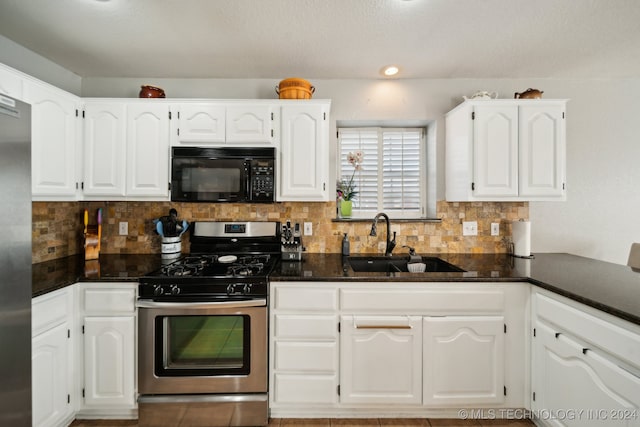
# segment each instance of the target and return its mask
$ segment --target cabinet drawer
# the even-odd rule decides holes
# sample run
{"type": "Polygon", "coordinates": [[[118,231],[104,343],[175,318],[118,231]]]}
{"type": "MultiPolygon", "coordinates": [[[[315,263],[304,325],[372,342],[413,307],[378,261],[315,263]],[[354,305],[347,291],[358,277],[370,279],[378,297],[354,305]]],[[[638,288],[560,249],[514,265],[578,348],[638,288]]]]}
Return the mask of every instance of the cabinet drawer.
{"type": "Polygon", "coordinates": [[[555,326],[556,332],[565,332],[581,340],[595,345],[605,350],[614,356],[640,369],[640,333],[631,331],[573,307],[560,301],[537,292],[534,296],[534,305],[537,318],[555,326]]]}
{"type": "Polygon", "coordinates": [[[36,336],[45,331],[53,328],[67,321],[68,316],[73,313],[71,287],[63,289],[40,296],[32,300],[32,336],[36,336]]]}
{"type": "Polygon", "coordinates": [[[366,310],[375,310],[379,312],[401,312],[405,314],[444,314],[448,315],[500,313],[504,310],[505,302],[504,291],[496,289],[476,290],[448,289],[407,289],[389,288],[373,289],[369,288],[365,290],[355,289],[341,289],[340,299],[341,309],[346,311],[355,312],[366,310]]]}
{"type": "Polygon", "coordinates": [[[338,367],[337,356],[337,346],[336,342],[326,342],[322,343],[312,342],[275,342],[275,369],[279,371],[303,371],[311,373],[330,372],[336,372],[338,367]]]}
{"type": "Polygon", "coordinates": [[[273,387],[274,403],[296,403],[319,404],[331,404],[337,402],[337,377],[334,375],[298,375],[276,374],[273,387]]]}
{"type": "Polygon", "coordinates": [[[81,303],[85,313],[98,314],[110,314],[135,313],[136,288],[134,283],[129,287],[110,287],[106,286],[100,287],[83,287],[81,293],[81,303]]]}
{"type": "Polygon", "coordinates": [[[309,286],[291,287],[274,286],[273,308],[277,310],[298,310],[307,312],[310,311],[333,311],[337,310],[337,292],[335,288],[313,288],[309,286]]]}
{"type": "Polygon", "coordinates": [[[337,335],[337,321],[336,316],[331,315],[323,316],[287,315],[275,315],[274,320],[274,325],[275,337],[278,339],[336,339],[337,335]]]}

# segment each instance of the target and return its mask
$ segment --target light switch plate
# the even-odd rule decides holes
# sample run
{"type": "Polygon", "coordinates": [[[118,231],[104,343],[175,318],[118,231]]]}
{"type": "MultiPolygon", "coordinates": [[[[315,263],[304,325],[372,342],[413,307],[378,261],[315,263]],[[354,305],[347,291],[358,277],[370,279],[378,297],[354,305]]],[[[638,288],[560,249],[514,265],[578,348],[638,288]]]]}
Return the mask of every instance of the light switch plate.
{"type": "Polygon", "coordinates": [[[311,236],[312,234],[312,222],[304,222],[304,235],[307,236],[311,236]]]}
{"type": "Polygon", "coordinates": [[[119,222],[119,235],[123,235],[124,236],[128,235],[128,222],[119,222]]]}
{"type": "Polygon", "coordinates": [[[463,224],[463,236],[477,236],[478,232],[477,225],[477,221],[464,221],[463,224]]]}
{"type": "Polygon", "coordinates": [[[499,223],[491,223],[491,235],[494,236],[499,236],[499,223]]]}

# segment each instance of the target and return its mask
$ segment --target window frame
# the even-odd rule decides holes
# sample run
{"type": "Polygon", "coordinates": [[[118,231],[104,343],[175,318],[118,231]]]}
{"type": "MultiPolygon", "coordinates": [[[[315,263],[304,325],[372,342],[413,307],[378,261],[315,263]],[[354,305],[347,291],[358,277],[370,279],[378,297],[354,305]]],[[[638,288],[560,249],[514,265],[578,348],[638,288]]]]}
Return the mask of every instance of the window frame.
{"type": "MultiPolygon", "coordinates": [[[[371,126],[363,125],[357,126],[337,125],[337,160],[336,164],[337,182],[342,180],[343,161],[346,162],[346,153],[342,153],[342,131],[377,132],[378,162],[378,171],[383,171],[384,159],[384,132],[399,132],[420,131],[419,154],[419,208],[410,210],[398,209],[362,209],[355,202],[351,219],[371,219],[379,212],[383,212],[393,219],[426,219],[429,212],[429,184],[428,179],[430,175],[428,158],[431,153],[429,146],[429,128],[425,125],[410,126],[396,125],[375,125],[371,126]]],[[[384,202],[384,178],[383,173],[378,173],[378,206],[383,206],[384,202]]]]}

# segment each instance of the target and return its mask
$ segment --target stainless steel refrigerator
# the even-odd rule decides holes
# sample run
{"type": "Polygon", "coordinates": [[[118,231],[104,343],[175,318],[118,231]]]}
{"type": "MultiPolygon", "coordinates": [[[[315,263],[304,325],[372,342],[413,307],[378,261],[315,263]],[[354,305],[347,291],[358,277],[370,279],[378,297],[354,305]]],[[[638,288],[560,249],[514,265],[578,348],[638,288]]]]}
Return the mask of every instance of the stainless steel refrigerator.
{"type": "Polygon", "coordinates": [[[31,237],[32,223],[31,186],[31,109],[30,105],[0,94],[0,200],[3,208],[0,214],[0,426],[32,426],[31,350],[32,245],[31,237]]]}

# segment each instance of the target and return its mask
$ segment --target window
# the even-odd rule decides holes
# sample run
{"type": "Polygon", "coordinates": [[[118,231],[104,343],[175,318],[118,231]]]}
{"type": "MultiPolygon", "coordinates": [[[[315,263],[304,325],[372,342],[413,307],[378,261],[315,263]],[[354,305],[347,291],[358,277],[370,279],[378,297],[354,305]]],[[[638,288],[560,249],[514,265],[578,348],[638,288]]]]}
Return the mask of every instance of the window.
{"type": "Polygon", "coordinates": [[[384,212],[394,218],[421,218],[425,216],[426,194],[426,156],[425,129],[420,127],[412,128],[368,127],[364,128],[338,128],[339,171],[340,179],[349,182],[352,178],[357,194],[353,201],[353,217],[370,217],[379,212],[384,212]],[[347,160],[348,153],[358,151],[363,152],[363,160],[360,170],[356,170],[347,160]]]}

